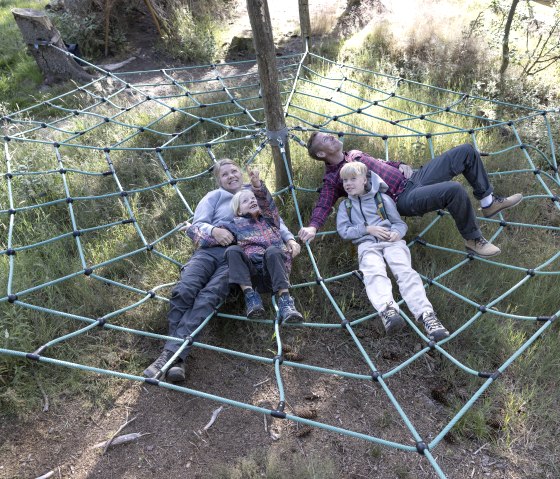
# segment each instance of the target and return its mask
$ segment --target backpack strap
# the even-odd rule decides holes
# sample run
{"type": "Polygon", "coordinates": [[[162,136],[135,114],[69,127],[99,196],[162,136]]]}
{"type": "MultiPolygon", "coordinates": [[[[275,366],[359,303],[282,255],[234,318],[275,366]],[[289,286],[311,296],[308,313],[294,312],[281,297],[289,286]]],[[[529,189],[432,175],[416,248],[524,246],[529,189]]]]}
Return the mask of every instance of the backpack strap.
{"type": "Polygon", "coordinates": [[[385,220],[389,218],[387,214],[384,206],[383,199],[380,192],[378,191],[375,196],[376,205],[377,207],[377,211],[380,217],[385,220]]]}
{"type": "Polygon", "coordinates": [[[351,211],[352,209],[352,203],[350,199],[348,198],[347,197],[344,201],[346,212],[350,222],[352,223],[351,211]]]}

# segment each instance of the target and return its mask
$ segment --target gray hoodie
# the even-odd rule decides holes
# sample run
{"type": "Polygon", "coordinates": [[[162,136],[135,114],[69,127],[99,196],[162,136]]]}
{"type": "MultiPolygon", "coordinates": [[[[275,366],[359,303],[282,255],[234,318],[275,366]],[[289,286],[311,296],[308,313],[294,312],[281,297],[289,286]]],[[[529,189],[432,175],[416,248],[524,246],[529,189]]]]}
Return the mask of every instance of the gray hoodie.
{"type": "Polygon", "coordinates": [[[366,226],[382,226],[394,231],[398,232],[401,238],[405,236],[407,229],[406,223],[401,219],[394,202],[388,195],[381,193],[388,189],[387,184],[375,173],[368,171],[368,178],[369,182],[365,187],[370,189],[362,195],[357,196],[349,195],[347,200],[341,201],[338,208],[337,219],[337,231],[342,238],[346,240],[352,240],[356,245],[367,241],[376,242],[376,243],[381,241],[374,236],[367,233],[366,226]],[[388,219],[384,219],[379,215],[375,195],[380,190],[385,210],[388,219]]]}

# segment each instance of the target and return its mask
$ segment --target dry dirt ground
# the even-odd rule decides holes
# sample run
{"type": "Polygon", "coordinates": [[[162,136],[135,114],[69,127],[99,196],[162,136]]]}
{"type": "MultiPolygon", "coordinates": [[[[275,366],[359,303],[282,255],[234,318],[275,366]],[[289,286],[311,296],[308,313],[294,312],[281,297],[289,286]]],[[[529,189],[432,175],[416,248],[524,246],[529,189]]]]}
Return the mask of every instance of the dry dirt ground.
{"type": "MultiPolygon", "coordinates": [[[[308,429],[287,421],[225,405],[210,428],[204,431],[219,403],[187,394],[126,380],[110,379],[113,400],[94,404],[73,398],[53,403],[47,412],[38,411],[21,420],[4,418],[0,423],[0,478],[70,477],[75,478],[204,478],[223,477],[228,470],[236,477],[395,478],[434,478],[436,474],[426,459],[415,453],[408,453],[318,428],[308,429]],[[143,433],[138,440],[104,450],[93,446],[112,437],[124,423],[133,419],[119,434],[143,433]]],[[[412,438],[379,386],[372,382],[352,380],[283,367],[288,413],[306,411],[318,421],[385,439],[413,445],[412,438]]],[[[278,395],[273,367],[196,348],[188,362],[188,375],[185,387],[268,408],[276,406],[278,395]]],[[[433,353],[387,381],[389,386],[422,437],[428,442],[447,424],[451,411],[445,397],[453,386],[445,382],[439,373],[440,357],[433,353]]],[[[433,453],[449,479],[481,478],[511,479],[537,477],[523,454],[512,457],[497,457],[488,444],[456,437],[451,432],[433,453]]],[[[308,364],[365,373],[367,368],[348,335],[340,331],[302,330],[293,327],[285,335],[285,341],[300,355],[299,360],[308,364]]],[[[232,324],[220,319],[211,325],[201,340],[229,348],[269,357],[273,357],[270,328],[232,324]]],[[[414,335],[409,332],[393,338],[383,337],[376,325],[367,324],[357,329],[358,335],[380,370],[387,371],[412,355],[419,347],[414,335]]],[[[145,19],[135,20],[136,28],[130,38],[137,43],[136,60],[126,66],[127,71],[173,66],[173,62],[150,49],[155,33],[153,26],[145,19]]],[[[297,26],[297,0],[273,1],[269,2],[277,32],[290,39],[297,26]]],[[[312,16],[342,11],[345,1],[311,1],[312,16]]],[[[138,343],[145,350],[146,366],[160,351],[148,341],[138,343]]],[[[231,27],[241,32],[249,27],[241,10],[231,27]]]]}

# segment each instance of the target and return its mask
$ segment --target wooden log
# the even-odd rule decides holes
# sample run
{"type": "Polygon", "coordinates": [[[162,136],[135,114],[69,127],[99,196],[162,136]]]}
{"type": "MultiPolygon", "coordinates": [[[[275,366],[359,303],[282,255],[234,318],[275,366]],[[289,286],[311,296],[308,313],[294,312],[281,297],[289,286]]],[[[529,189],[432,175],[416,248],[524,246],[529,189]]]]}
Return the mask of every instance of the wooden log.
{"type": "MultiPolygon", "coordinates": [[[[306,43],[306,39],[310,39],[311,35],[311,28],[309,8],[309,0],[298,0],[299,12],[300,25],[301,35],[303,43],[303,48],[305,48],[306,43]]],[[[311,47],[310,43],[308,47],[311,47]]]]}
{"type": "MultiPolygon", "coordinates": [[[[291,172],[291,164],[289,146],[287,140],[287,133],[284,114],[280,95],[276,54],[268,5],[266,0],[247,0],[247,7],[253,34],[253,39],[255,47],[266,121],[269,138],[280,138],[285,148],[288,167],[291,172]]],[[[276,140],[271,142],[276,174],[276,188],[280,189],[288,186],[289,180],[279,148],[276,140]]]]}
{"type": "Polygon", "coordinates": [[[65,51],[67,51],[60,34],[45,12],[31,9],[15,8],[12,13],[25,41],[28,46],[28,51],[34,58],[43,74],[45,84],[49,85],[54,83],[67,81],[71,79],[80,82],[88,82],[95,78],[89,74],[70,56],[46,44],[50,43],[65,51]]]}

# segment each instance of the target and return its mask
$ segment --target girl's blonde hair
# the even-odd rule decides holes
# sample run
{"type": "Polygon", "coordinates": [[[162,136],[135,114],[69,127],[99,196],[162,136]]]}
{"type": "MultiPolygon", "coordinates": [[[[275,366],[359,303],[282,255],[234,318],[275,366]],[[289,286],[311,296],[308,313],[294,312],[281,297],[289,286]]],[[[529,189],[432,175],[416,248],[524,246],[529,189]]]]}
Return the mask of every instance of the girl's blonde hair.
{"type": "Polygon", "coordinates": [[[368,170],[365,164],[358,161],[354,161],[345,164],[340,171],[340,176],[342,179],[346,179],[352,176],[356,176],[361,175],[366,176],[368,170]]]}
{"type": "Polygon", "coordinates": [[[235,216],[240,216],[239,209],[242,196],[248,194],[252,193],[251,190],[247,189],[243,189],[239,191],[233,196],[233,197],[231,201],[231,207],[235,216]]]}
{"type": "Polygon", "coordinates": [[[220,186],[219,175],[220,177],[220,172],[221,168],[225,165],[230,164],[236,166],[241,172],[241,169],[237,163],[230,159],[226,158],[224,159],[218,160],[214,165],[212,170],[213,174],[214,177],[218,186],[220,186]]]}

